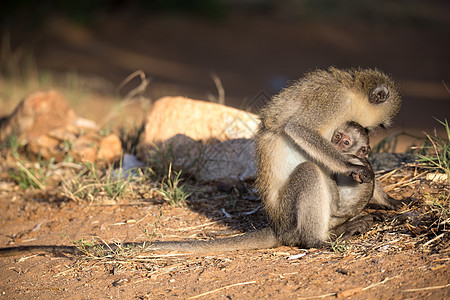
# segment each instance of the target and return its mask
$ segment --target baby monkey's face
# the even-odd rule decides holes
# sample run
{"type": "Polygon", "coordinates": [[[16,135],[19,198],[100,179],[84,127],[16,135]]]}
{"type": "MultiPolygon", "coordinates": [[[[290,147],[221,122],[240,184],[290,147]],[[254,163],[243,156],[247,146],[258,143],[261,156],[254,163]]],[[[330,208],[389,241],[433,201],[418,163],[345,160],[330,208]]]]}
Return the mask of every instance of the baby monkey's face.
{"type": "Polygon", "coordinates": [[[352,154],[360,158],[366,159],[370,151],[370,147],[368,144],[368,139],[367,135],[361,134],[361,131],[351,127],[350,128],[346,127],[346,128],[340,130],[338,129],[334,134],[331,141],[334,146],[342,153],[347,154],[352,154]]]}

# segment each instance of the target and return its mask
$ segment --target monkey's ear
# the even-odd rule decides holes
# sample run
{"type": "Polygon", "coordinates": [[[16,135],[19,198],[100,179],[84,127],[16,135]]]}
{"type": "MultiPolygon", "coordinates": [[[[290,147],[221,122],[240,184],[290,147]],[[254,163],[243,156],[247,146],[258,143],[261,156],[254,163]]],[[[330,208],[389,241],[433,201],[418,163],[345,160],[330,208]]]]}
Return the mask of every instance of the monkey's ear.
{"type": "Polygon", "coordinates": [[[382,85],[375,87],[369,94],[369,102],[373,104],[377,104],[384,103],[389,97],[390,93],[388,88],[384,85],[382,85]]]}

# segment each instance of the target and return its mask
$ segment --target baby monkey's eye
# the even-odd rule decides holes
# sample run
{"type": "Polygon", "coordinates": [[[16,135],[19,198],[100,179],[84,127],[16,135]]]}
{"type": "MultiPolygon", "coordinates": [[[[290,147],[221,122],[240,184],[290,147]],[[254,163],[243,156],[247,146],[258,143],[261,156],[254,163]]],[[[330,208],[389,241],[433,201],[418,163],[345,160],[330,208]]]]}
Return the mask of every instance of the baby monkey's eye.
{"type": "Polygon", "coordinates": [[[342,143],[345,143],[343,144],[347,146],[350,145],[350,142],[347,140],[346,140],[342,143]]]}

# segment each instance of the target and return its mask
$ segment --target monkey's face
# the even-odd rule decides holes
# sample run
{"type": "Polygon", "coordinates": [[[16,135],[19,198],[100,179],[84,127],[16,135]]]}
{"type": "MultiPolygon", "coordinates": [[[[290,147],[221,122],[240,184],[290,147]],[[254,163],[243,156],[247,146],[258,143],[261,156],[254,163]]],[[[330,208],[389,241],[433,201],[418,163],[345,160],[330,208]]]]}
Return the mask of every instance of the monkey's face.
{"type": "Polygon", "coordinates": [[[342,132],[337,131],[333,136],[331,140],[334,146],[341,152],[348,152],[350,148],[351,148],[353,144],[351,136],[348,135],[342,132]]]}
{"type": "Polygon", "coordinates": [[[367,158],[369,153],[371,149],[369,145],[368,146],[368,141],[367,136],[362,136],[357,133],[359,132],[353,132],[353,134],[349,134],[348,131],[336,131],[333,136],[331,140],[332,144],[336,147],[336,149],[342,153],[347,154],[352,154],[358,157],[363,159],[367,158]]]}

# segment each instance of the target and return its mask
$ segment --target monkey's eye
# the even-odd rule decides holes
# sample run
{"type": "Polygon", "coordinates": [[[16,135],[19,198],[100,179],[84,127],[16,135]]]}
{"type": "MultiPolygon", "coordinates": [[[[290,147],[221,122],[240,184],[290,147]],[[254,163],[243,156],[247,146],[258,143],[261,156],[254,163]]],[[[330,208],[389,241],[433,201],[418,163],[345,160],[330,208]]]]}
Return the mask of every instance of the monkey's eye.
{"type": "Polygon", "coordinates": [[[379,104],[385,102],[389,97],[390,93],[388,88],[384,85],[382,85],[375,87],[369,94],[369,102],[375,104],[379,104]]]}
{"type": "Polygon", "coordinates": [[[344,140],[343,144],[347,146],[351,143],[347,140],[344,140]]]}
{"type": "Polygon", "coordinates": [[[340,140],[341,138],[341,134],[340,133],[336,133],[334,137],[335,139],[340,140]]]}

